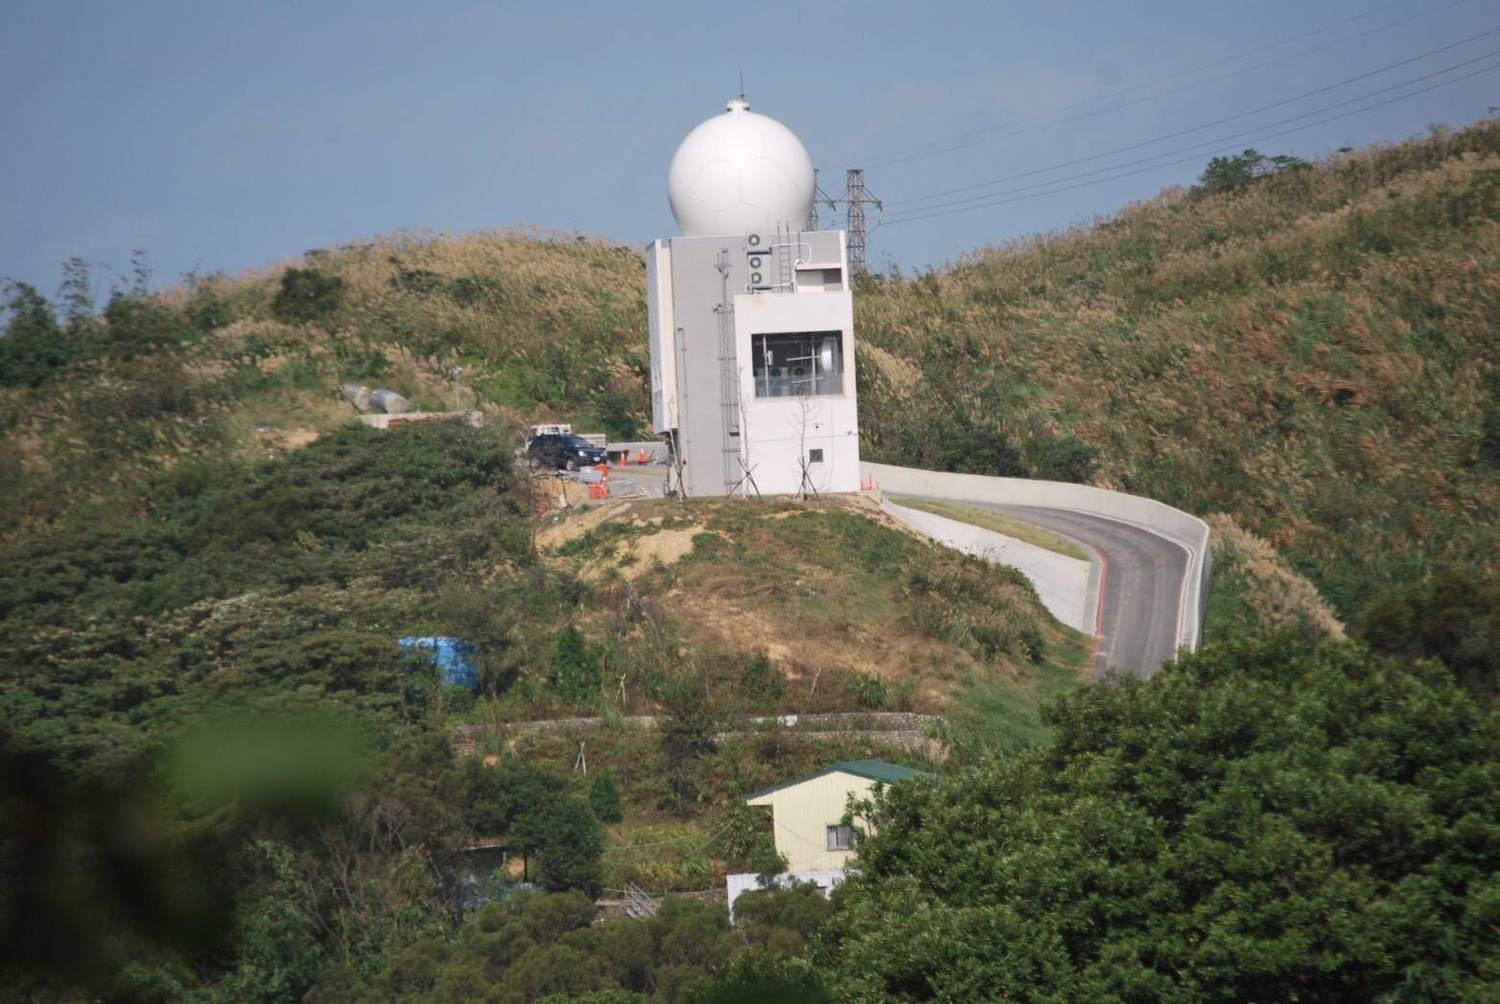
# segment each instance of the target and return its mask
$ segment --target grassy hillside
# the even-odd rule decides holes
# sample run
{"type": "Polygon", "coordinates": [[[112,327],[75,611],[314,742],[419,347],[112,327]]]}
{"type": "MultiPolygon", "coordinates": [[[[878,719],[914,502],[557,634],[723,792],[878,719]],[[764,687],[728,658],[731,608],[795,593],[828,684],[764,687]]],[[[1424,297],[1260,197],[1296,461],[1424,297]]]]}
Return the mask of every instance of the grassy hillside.
{"type": "MultiPolygon", "coordinates": [[[[864,455],[875,460],[1092,482],[1146,494],[1201,514],[1226,513],[1312,580],[1346,620],[1382,589],[1449,567],[1493,578],[1500,489],[1500,385],[1496,355],[1500,123],[1490,121],[1262,176],[1222,191],[1170,191],[1091,226],[976,252],[947,269],[914,277],[869,276],[857,295],[864,455]]],[[[1,389],[0,487],[10,488],[0,528],[57,515],[82,496],[112,494],[183,456],[264,455],[300,444],[351,417],[337,390],[344,381],[389,387],[434,410],[453,400],[452,367],[462,364],[465,397],[504,427],[557,418],[625,437],[644,432],[648,403],[643,271],[635,250],[590,240],[498,231],[459,237],[400,235],[306,253],[300,261],[238,277],[197,277],[159,298],[119,289],[100,313],[81,291],[75,262],[56,305],[66,317],[52,359],[1,389]]],[[[26,330],[27,302],[12,289],[11,328],[26,330]]]]}
{"type": "Polygon", "coordinates": [[[867,457],[898,462],[927,462],[1082,480],[1142,493],[1201,514],[1223,512],[1289,557],[1347,617],[1387,586],[1451,565],[1492,578],[1500,536],[1500,365],[1495,342],[1500,306],[1500,122],[1485,121],[1463,130],[1337,156],[1310,168],[1280,171],[1224,192],[1173,191],[1093,225],[975,253],[950,268],[909,279],[873,276],[856,299],[856,320],[863,341],[861,418],[867,457]]]}
{"type": "Polygon", "coordinates": [[[454,238],[400,236],[309,252],[299,261],[236,277],[193,277],[163,295],[147,295],[145,273],[132,286],[113,290],[102,310],[92,299],[86,265],[74,261],[55,304],[22,285],[9,290],[9,337],[0,340],[0,487],[5,488],[0,533],[26,520],[51,520],[79,501],[128,492],[150,474],[192,457],[264,459],[347,423],[356,412],[338,396],[344,382],[394,389],[426,411],[453,407],[452,369],[463,365],[463,406],[483,408],[500,428],[514,431],[529,420],[569,420],[622,437],[637,433],[647,410],[644,306],[640,257],[618,246],[499,231],[454,238]]]}
{"type": "MultiPolygon", "coordinates": [[[[926,545],[853,500],[628,502],[558,514],[511,462],[521,423],[552,418],[631,437],[646,419],[645,319],[640,255],[599,242],[496,231],[462,238],[401,236],[317,251],[254,275],[196,277],[156,295],[144,270],[98,305],[84,264],[71,262],[55,303],[22,284],[8,287],[0,370],[0,797],[15,825],[0,844],[0,999],[267,1000],[478,997],[503,979],[505,1000],[616,986],[667,1000],[750,946],[798,952],[824,915],[790,916],[729,933],[712,907],[670,902],[656,922],[594,927],[588,897],[527,897],[497,871],[481,875],[492,902],[464,918],[455,897],[479,847],[499,848],[548,889],[703,889],[725,872],[771,865],[766,825],[734,796],[836,759],[880,755],[933,766],[919,736],[899,737],[877,713],[939,713],[953,763],[997,762],[1049,738],[1041,701],[1077,687],[1088,653],[1081,637],[1051,622],[1019,575],[926,545]],[[390,387],[430,411],[449,407],[454,366],[489,425],[421,424],[380,432],[354,426],[341,383],[390,387]],[[404,634],[456,634],[477,643],[480,692],[442,686],[395,645],[404,634]],[[774,715],[842,714],[789,727],[774,715]]],[[[1500,124],[1484,124],[1207,192],[1175,192],[1092,227],[980,253],[937,274],[867,278],[857,298],[866,457],[952,469],[1090,480],[1158,497],[1211,518],[1219,573],[1209,633],[1274,625],[1333,638],[1370,597],[1441,566],[1493,579],[1500,506],[1500,361],[1496,357],[1500,124]]],[[[1480,689],[1494,676],[1480,608],[1455,631],[1452,578],[1370,608],[1389,650],[1469,658],[1480,689]]]]}

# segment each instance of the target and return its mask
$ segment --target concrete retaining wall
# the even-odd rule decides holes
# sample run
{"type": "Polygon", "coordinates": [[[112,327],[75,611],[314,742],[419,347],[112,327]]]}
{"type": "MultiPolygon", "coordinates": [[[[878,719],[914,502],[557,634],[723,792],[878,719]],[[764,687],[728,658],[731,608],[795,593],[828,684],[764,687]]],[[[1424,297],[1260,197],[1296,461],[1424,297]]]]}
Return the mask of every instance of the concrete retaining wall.
{"type": "Polygon", "coordinates": [[[478,411],[466,412],[410,412],[399,414],[367,414],[358,416],[359,420],[365,425],[380,429],[387,429],[398,425],[424,421],[439,421],[459,419],[476,428],[483,427],[485,423],[485,413],[478,411]]]}
{"type": "Polygon", "coordinates": [[[1088,513],[1139,526],[1181,545],[1190,554],[1178,622],[1178,644],[1195,650],[1200,642],[1211,577],[1211,562],[1208,527],[1202,520],[1158,501],[1088,486],[1057,482],[935,472],[865,462],[862,466],[866,482],[873,480],[882,492],[963,501],[1056,508],[1088,513]]]}
{"type": "MultiPolygon", "coordinates": [[[[775,885],[781,888],[787,888],[800,883],[814,883],[826,898],[847,876],[843,871],[816,870],[811,871],[782,873],[770,877],[775,885]]],[[[726,890],[730,923],[734,923],[734,903],[742,893],[761,889],[761,875],[757,873],[731,873],[726,876],[726,890]]]]}
{"type": "Polygon", "coordinates": [[[638,464],[642,453],[646,454],[646,464],[665,464],[668,459],[668,450],[666,442],[658,441],[611,442],[602,445],[613,464],[623,455],[631,465],[638,464]]]}
{"type": "Polygon", "coordinates": [[[896,519],[949,548],[1020,570],[1032,584],[1045,608],[1062,623],[1089,634],[1094,634],[1096,609],[1090,601],[1090,562],[1071,557],[987,529],[938,515],[897,505],[885,499],[881,508],[896,519]]]}

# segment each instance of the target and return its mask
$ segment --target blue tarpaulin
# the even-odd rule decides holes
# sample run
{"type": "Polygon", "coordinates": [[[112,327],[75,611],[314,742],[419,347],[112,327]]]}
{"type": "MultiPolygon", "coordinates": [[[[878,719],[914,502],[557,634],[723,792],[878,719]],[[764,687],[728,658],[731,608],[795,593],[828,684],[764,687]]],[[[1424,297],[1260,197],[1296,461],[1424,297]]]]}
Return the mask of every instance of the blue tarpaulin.
{"type": "Polygon", "coordinates": [[[479,690],[478,676],[475,660],[477,647],[471,642],[457,638],[442,636],[410,636],[399,639],[399,643],[404,649],[430,651],[433,664],[437,667],[442,684],[462,686],[472,691],[479,690]]]}

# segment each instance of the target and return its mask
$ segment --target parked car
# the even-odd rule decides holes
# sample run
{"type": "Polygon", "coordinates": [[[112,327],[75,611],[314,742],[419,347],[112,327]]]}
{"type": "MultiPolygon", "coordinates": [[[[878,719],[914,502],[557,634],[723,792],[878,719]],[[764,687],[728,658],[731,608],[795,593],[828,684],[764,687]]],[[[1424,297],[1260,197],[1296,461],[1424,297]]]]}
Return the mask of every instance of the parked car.
{"type": "Polygon", "coordinates": [[[549,466],[555,469],[577,470],[581,468],[605,464],[607,460],[605,451],[591,444],[581,436],[569,434],[542,434],[533,438],[527,446],[527,457],[533,466],[549,466]]]}

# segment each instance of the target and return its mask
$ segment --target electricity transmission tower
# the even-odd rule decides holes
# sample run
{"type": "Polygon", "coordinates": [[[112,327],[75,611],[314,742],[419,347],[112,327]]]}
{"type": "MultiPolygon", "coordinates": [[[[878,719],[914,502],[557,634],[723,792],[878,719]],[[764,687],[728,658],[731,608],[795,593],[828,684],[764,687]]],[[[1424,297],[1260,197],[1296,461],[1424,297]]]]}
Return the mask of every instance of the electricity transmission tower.
{"type": "Polygon", "coordinates": [[[881,201],[870,193],[865,184],[863,169],[848,169],[845,189],[839,196],[826,199],[826,204],[836,211],[839,204],[845,205],[848,237],[848,257],[851,273],[866,273],[866,206],[872,205],[879,211],[882,207],[881,201]]]}
{"type": "Polygon", "coordinates": [[[805,229],[809,231],[817,231],[820,227],[818,208],[819,202],[826,202],[828,198],[818,183],[818,170],[814,168],[814,197],[808,213],[805,229]]]}

